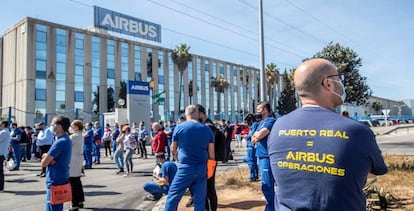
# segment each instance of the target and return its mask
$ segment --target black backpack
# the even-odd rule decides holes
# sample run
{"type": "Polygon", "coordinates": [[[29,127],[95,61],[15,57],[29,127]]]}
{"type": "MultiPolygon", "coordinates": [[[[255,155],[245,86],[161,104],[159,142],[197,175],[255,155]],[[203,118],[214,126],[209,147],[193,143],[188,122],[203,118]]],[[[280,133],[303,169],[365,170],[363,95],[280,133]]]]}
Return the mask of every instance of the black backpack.
{"type": "Polygon", "coordinates": [[[218,161],[222,161],[226,160],[226,140],[223,132],[217,128],[214,124],[210,123],[205,124],[210,127],[210,128],[213,132],[215,139],[215,145],[214,143],[215,149],[215,160],[218,161]]]}

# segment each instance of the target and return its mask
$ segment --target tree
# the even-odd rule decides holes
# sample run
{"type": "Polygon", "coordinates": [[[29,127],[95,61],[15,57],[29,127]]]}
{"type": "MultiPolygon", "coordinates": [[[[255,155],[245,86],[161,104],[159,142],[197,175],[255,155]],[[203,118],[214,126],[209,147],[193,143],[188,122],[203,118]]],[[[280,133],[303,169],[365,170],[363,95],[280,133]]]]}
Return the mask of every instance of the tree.
{"type": "Polygon", "coordinates": [[[372,93],[366,82],[367,78],[360,75],[358,68],[362,66],[361,58],[358,57],[357,53],[348,47],[343,47],[337,42],[334,46],[331,42],[327,47],[325,47],[322,51],[315,54],[312,58],[324,58],[330,61],[338,67],[338,72],[344,75],[344,81],[343,81],[346,91],[347,96],[345,102],[355,105],[365,105],[369,97],[372,93]]]}
{"type": "Polygon", "coordinates": [[[214,87],[218,97],[217,98],[218,102],[217,103],[218,107],[217,110],[220,114],[221,110],[221,94],[225,92],[225,91],[229,86],[230,85],[229,82],[226,81],[223,74],[221,74],[217,77],[211,77],[210,85],[213,87],[214,87]]]}
{"type": "Polygon", "coordinates": [[[190,47],[185,44],[180,44],[180,46],[176,46],[176,49],[173,50],[171,54],[171,58],[173,62],[177,67],[178,70],[180,74],[180,87],[179,96],[178,113],[181,114],[181,104],[182,92],[184,91],[183,82],[183,74],[185,70],[186,70],[188,66],[188,62],[192,61],[192,56],[189,52],[190,47]]]}
{"type": "Polygon", "coordinates": [[[266,65],[265,73],[267,85],[267,93],[269,97],[269,101],[273,106],[273,98],[275,94],[274,91],[275,84],[279,85],[279,78],[280,76],[279,69],[276,64],[272,63],[266,65]]]}
{"type": "Polygon", "coordinates": [[[120,83],[120,87],[119,96],[118,94],[119,99],[124,99],[125,103],[126,106],[127,104],[127,95],[126,97],[127,93],[126,86],[127,85],[125,81],[121,81],[120,83]]]}
{"type": "Polygon", "coordinates": [[[381,102],[377,101],[376,101],[372,103],[372,108],[375,110],[376,114],[380,113],[380,112],[383,108],[381,102]]]}
{"type": "Polygon", "coordinates": [[[280,97],[278,103],[278,112],[280,115],[284,115],[296,109],[296,100],[295,89],[292,82],[289,78],[289,74],[285,71],[282,76],[283,78],[283,89],[280,97]]]}

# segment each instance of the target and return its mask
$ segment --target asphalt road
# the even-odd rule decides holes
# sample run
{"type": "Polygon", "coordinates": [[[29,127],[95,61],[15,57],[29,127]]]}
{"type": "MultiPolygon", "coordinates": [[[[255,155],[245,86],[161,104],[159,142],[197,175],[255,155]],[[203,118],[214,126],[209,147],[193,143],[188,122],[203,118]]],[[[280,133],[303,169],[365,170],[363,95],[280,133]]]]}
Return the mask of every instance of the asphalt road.
{"type": "MultiPolygon", "coordinates": [[[[141,210],[151,210],[155,203],[153,202],[143,201],[143,197],[148,194],[142,188],[144,183],[152,180],[152,170],[156,161],[152,156],[145,160],[139,159],[137,155],[134,155],[133,164],[134,162],[134,174],[126,178],[121,174],[115,174],[116,168],[112,160],[108,158],[101,158],[101,164],[93,165],[93,169],[85,170],[86,175],[81,178],[84,189],[86,201],[84,210],[98,210],[103,211],[108,210],[118,211],[141,210]]],[[[40,165],[39,161],[31,161],[22,163],[19,171],[5,171],[5,191],[0,194],[0,210],[11,210],[34,211],[45,210],[45,178],[36,176],[40,170],[40,165]]],[[[65,203],[64,208],[69,208],[70,203],[65,203]]]]}
{"type": "MultiPolygon", "coordinates": [[[[153,209],[157,202],[145,201],[143,199],[148,193],[143,190],[144,183],[152,181],[152,171],[155,165],[155,160],[154,156],[149,156],[148,159],[139,159],[137,154],[133,156],[134,170],[133,176],[125,177],[121,174],[119,175],[115,174],[116,168],[112,160],[108,158],[101,158],[101,164],[94,165],[92,169],[85,170],[86,175],[81,178],[83,184],[85,195],[85,208],[81,210],[107,211],[148,211],[153,209]]],[[[5,170],[5,191],[0,194],[0,211],[6,210],[15,211],[38,211],[45,210],[45,178],[36,176],[40,171],[40,162],[37,160],[32,160],[21,164],[19,171],[11,171],[5,170]]],[[[242,163],[242,158],[246,153],[244,148],[235,148],[234,159],[226,164],[219,162],[217,171],[226,171],[227,169],[236,167],[242,163]]],[[[64,209],[70,208],[71,202],[64,204],[64,209]]],[[[148,146],[147,150],[150,150],[148,146]]]]}

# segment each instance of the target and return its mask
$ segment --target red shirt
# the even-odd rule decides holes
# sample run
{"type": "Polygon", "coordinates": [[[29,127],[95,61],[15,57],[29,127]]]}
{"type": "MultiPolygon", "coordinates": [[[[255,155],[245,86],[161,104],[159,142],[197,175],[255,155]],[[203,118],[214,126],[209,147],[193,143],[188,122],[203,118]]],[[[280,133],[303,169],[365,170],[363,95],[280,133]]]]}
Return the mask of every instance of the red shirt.
{"type": "Polygon", "coordinates": [[[165,153],[166,151],[167,137],[163,130],[159,130],[153,138],[152,147],[154,153],[162,152],[165,153]]]}

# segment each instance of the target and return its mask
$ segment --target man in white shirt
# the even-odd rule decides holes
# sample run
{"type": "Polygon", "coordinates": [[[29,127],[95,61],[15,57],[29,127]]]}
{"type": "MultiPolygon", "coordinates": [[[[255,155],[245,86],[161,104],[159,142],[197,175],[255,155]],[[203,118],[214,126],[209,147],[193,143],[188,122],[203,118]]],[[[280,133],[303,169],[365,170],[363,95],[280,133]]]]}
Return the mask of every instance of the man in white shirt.
{"type": "Polygon", "coordinates": [[[10,133],[8,128],[9,124],[7,121],[2,121],[0,124],[0,165],[1,163],[0,172],[0,192],[3,192],[4,190],[4,171],[3,165],[6,155],[7,157],[9,145],[10,139],[10,133]]]}

